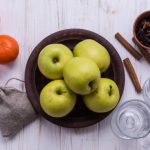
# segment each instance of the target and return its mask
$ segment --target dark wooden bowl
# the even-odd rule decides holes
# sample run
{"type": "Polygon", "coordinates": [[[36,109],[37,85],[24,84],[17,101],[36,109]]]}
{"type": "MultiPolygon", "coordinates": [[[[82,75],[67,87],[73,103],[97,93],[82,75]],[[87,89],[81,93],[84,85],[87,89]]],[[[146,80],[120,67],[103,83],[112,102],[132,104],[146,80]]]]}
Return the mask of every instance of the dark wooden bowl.
{"type": "Polygon", "coordinates": [[[62,43],[66,45],[72,49],[76,44],[82,40],[87,39],[93,39],[95,40],[104,46],[108,51],[111,57],[111,64],[109,68],[106,72],[102,74],[103,77],[107,77],[113,79],[117,84],[119,88],[120,92],[121,96],[122,95],[124,87],[125,78],[123,65],[119,55],[113,46],[105,39],[99,35],[93,32],[87,30],[79,29],[66,29],[68,30],[63,30],[55,33],[47,37],[38,44],[34,49],[29,58],[26,66],[25,75],[25,82],[26,90],[28,97],[32,104],[36,112],[40,114],[49,121],[61,126],[73,128],[85,127],[96,123],[102,120],[108,116],[111,112],[112,111],[105,113],[96,113],[92,112],[86,108],[82,101],[82,99],[80,95],[77,96],[77,102],[74,109],[73,110],[70,114],[65,117],[61,118],[54,118],[49,116],[43,112],[40,106],[39,100],[39,96],[41,89],[50,81],[44,77],[40,72],[37,66],[37,59],[40,52],[43,48],[49,44],[54,43],[62,43]]]}
{"type": "Polygon", "coordinates": [[[147,12],[144,12],[137,17],[133,25],[133,36],[136,44],[143,49],[146,50],[150,51],[150,47],[148,47],[141,43],[137,37],[137,35],[136,31],[140,22],[146,18],[150,18],[150,11],[145,11],[147,12]]]}

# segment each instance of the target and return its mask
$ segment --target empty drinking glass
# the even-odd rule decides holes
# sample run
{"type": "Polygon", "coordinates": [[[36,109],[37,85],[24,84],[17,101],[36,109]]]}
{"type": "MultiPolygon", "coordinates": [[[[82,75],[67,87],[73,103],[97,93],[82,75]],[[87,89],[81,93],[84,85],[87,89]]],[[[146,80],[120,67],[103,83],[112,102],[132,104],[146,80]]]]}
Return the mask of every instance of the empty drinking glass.
{"type": "Polygon", "coordinates": [[[118,107],[114,113],[113,114],[111,122],[112,129],[115,134],[120,137],[126,139],[135,139],[145,137],[150,131],[150,107],[144,102],[140,100],[135,99],[126,102],[118,107]]]}

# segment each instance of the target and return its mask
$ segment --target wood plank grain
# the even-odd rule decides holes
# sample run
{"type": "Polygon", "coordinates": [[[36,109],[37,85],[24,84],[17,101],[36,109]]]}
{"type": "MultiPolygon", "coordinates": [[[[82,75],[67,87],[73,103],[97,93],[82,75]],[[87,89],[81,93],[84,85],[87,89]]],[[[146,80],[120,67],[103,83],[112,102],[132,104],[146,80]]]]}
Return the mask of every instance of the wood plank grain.
{"type": "MultiPolygon", "coordinates": [[[[60,25],[61,29],[70,28],[82,28],[91,30],[96,32],[96,31],[98,28],[97,20],[98,14],[98,12],[96,11],[98,7],[98,0],[97,0],[93,3],[92,1],[86,0],[83,1],[79,0],[69,1],[71,0],[67,0],[63,1],[60,1],[59,0],[60,4],[58,4],[60,10],[58,14],[60,16],[60,25]],[[96,9],[95,10],[95,11],[92,10],[96,9]]],[[[71,150],[69,149],[76,150],[76,149],[85,150],[98,149],[98,125],[95,125],[90,127],[81,129],[71,129],[61,128],[61,150],[71,150]]]]}
{"type": "MultiPolygon", "coordinates": [[[[14,0],[13,2],[9,0],[5,0],[7,1],[1,1],[0,10],[0,34],[8,34],[16,38],[20,46],[20,52],[18,57],[15,62],[5,65],[0,65],[0,85],[3,86],[4,84],[9,78],[14,77],[23,78],[23,74],[21,66],[22,64],[22,58],[24,51],[22,50],[24,47],[23,42],[24,44],[24,25],[25,21],[24,20],[25,8],[24,1],[20,2],[22,1],[14,0]]],[[[21,131],[16,137],[11,140],[7,140],[2,138],[0,138],[0,149],[3,150],[9,150],[18,149],[18,147],[22,145],[21,137],[23,137],[23,131],[21,131]]],[[[22,87],[22,83],[16,83],[14,82],[10,84],[12,85],[19,88],[22,87]]]]}
{"type": "MultiPolygon", "coordinates": [[[[128,3],[129,1],[128,0],[122,1],[114,0],[111,4],[109,0],[101,0],[100,6],[99,9],[99,18],[98,22],[101,22],[101,28],[99,29],[103,34],[116,48],[122,59],[128,56],[129,58],[133,60],[132,56],[123,50],[123,47],[121,47],[114,37],[115,33],[119,32],[126,37],[127,37],[130,42],[132,41],[130,38],[132,34],[132,24],[134,20],[135,10],[136,6],[138,2],[136,1],[130,1],[130,4],[128,3]]],[[[137,144],[136,140],[131,141],[127,141],[125,142],[129,144],[125,144],[118,138],[112,133],[111,128],[110,122],[111,118],[107,117],[101,124],[100,122],[99,133],[99,149],[103,149],[101,150],[108,149],[115,149],[119,150],[120,149],[122,150],[127,149],[131,150],[133,149],[135,150],[137,144]],[[111,141],[111,144],[108,143],[111,141]]],[[[137,97],[136,92],[135,94],[134,88],[129,88],[132,84],[128,82],[130,80],[126,78],[125,90],[120,103],[132,98],[137,97]],[[128,94],[131,93],[133,94],[128,94]]],[[[136,62],[135,60],[134,63],[136,62]]]]}
{"type": "MultiPolygon", "coordinates": [[[[56,1],[50,0],[42,1],[44,0],[35,0],[29,1],[30,0],[26,1],[26,8],[25,13],[26,17],[25,38],[26,51],[27,51],[26,55],[24,59],[25,64],[27,60],[34,47],[44,38],[53,32],[54,32],[59,29],[58,28],[57,12],[57,8],[56,1]]],[[[42,149],[47,150],[51,148],[55,150],[59,150],[60,148],[60,127],[56,126],[41,118],[42,119],[37,120],[37,123],[32,126],[25,132],[26,134],[27,135],[23,136],[24,140],[22,141],[23,145],[22,149],[26,150],[27,149],[42,149]],[[25,138],[28,137],[29,135],[29,138],[25,138]]]]}
{"type": "MultiPolygon", "coordinates": [[[[143,61],[141,65],[140,63],[140,67],[135,68],[138,69],[138,73],[141,78],[141,81],[142,85],[143,85],[147,78],[148,79],[150,76],[149,77],[150,73],[149,64],[144,61],[143,61]],[[139,70],[142,68],[142,71],[139,70]]],[[[150,134],[144,138],[137,140],[137,150],[148,150],[150,146],[150,134]]],[[[139,15],[139,13],[144,11],[146,10],[150,10],[150,1],[141,1],[142,2],[137,4],[139,5],[137,12],[138,12],[139,15]]]]}

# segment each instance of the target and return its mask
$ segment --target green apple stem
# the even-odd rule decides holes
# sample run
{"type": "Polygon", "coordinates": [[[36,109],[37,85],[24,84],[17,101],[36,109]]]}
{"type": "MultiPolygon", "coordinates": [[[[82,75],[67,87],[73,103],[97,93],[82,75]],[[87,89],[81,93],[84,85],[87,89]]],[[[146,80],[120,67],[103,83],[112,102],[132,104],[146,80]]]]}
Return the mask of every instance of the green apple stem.
{"type": "Polygon", "coordinates": [[[58,90],[57,93],[58,95],[62,95],[62,94],[67,92],[65,90],[61,91],[63,90],[58,90]]]}
{"type": "Polygon", "coordinates": [[[113,86],[109,85],[110,90],[109,91],[109,96],[113,95],[112,94],[112,87],[113,86]]]}
{"type": "Polygon", "coordinates": [[[59,89],[57,92],[58,95],[61,95],[62,93],[59,89]]]}
{"type": "Polygon", "coordinates": [[[91,91],[94,87],[94,81],[90,81],[89,84],[88,84],[91,89],[91,91]]]}
{"type": "Polygon", "coordinates": [[[53,57],[53,62],[56,63],[60,60],[56,57],[54,59],[53,57]]]}

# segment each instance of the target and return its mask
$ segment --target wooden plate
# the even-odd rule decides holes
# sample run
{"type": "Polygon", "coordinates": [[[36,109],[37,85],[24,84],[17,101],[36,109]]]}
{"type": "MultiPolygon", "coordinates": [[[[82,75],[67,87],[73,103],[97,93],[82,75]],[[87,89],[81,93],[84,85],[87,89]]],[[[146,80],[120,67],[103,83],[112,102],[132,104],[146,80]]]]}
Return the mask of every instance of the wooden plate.
{"type": "Polygon", "coordinates": [[[101,36],[93,32],[87,30],[79,29],[66,29],[68,30],[63,30],[50,35],[40,42],[34,49],[29,58],[26,66],[25,75],[25,82],[26,90],[28,97],[32,104],[36,112],[40,114],[49,121],[61,126],[73,128],[85,127],[96,123],[102,120],[108,116],[111,112],[112,111],[105,113],[94,113],[88,110],[83,104],[81,96],[77,95],[77,102],[75,107],[71,113],[65,117],[61,118],[54,118],[49,116],[43,112],[40,106],[39,100],[39,96],[41,89],[50,81],[44,77],[40,72],[37,66],[37,59],[40,52],[43,48],[49,44],[54,43],[62,43],[66,45],[72,49],[76,44],[82,40],[87,39],[93,39],[95,40],[104,46],[108,51],[110,55],[111,59],[111,64],[109,68],[106,72],[102,74],[102,77],[107,77],[113,79],[117,84],[119,88],[120,92],[121,96],[122,95],[124,87],[125,78],[123,65],[119,55],[113,46],[105,39],[101,36]]]}

